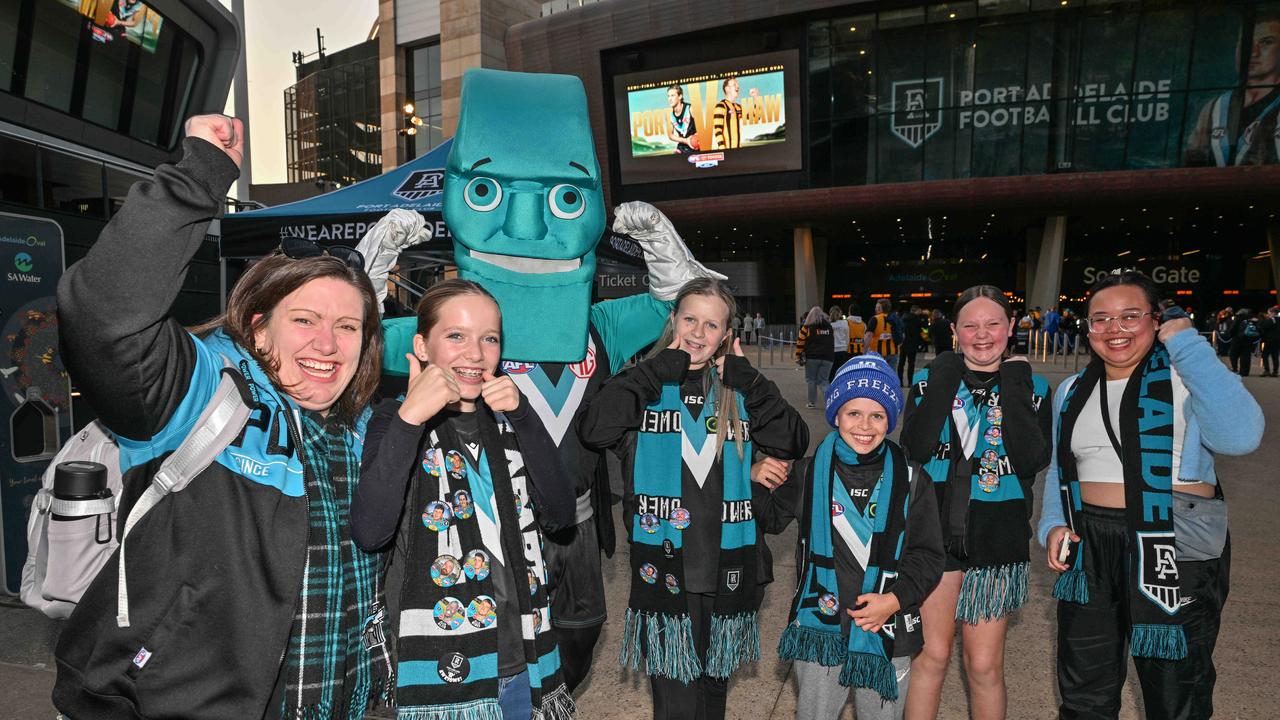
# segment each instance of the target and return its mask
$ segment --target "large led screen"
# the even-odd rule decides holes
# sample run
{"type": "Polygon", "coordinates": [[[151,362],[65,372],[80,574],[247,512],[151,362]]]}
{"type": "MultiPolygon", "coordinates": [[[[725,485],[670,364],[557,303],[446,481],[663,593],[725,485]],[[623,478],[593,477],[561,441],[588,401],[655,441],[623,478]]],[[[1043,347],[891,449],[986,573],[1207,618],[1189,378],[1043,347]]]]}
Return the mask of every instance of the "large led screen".
{"type": "Polygon", "coordinates": [[[96,42],[107,44],[128,40],[149,52],[155,52],[163,20],[161,15],[144,3],[137,0],[59,0],[64,4],[78,11],[90,20],[90,29],[96,42]]]}
{"type": "Polygon", "coordinates": [[[798,86],[798,51],[782,51],[773,53],[615,76],[614,83],[620,173],[624,185],[765,172],[798,170],[802,168],[798,86]]]}

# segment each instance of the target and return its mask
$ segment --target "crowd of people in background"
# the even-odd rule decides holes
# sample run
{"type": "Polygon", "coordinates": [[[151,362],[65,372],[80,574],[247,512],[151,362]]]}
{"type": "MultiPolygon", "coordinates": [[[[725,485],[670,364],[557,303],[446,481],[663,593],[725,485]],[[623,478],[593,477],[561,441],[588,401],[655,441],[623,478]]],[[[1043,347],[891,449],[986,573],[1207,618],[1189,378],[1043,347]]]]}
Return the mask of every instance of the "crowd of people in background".
{"type": "MultiPolygon", "coordinates": [[[[856,303],[845,307],[833,305],[825,311],[816,306],[800,317],[794,336],[807,338],[805,343],[797,342],[795,352],[797,364],[806,365],[809,357],[829,362],[828,377],[832,377],[843,361],[864,351],[864,346],[883,355],[895,368],[903,387],[914,373],[917,355],[931,351],[935,355],[953,349],[952,320],[942,309],[927,309],[915,304],[895,306],[888,299],[879,299],[869,320],[865,322],[856,303]],[[824,340],[818,350],[806,349],[808,339],[816,330],[831,327],[834,342],[831,357],[827,357],[824,340]]],[[[1280,304],[1259,312],[1244,308],[1238,310],[1228,307],[1209,317],[1198,330],[1212,341],[1219,355],[1227,358],[1233,371],[1242,376],[1249,376],[1255,357],[1260,357],[1263,377],[1280,377],[1280,304]]],[[[1029,354],[1033,344],[1050,354],[1073,355],[1086,350],[1078,341],[1088,335],[1087,320],[1078,310],[1067,307],[1050,307],[1048,311],[1037,306],[1013,311],[1016,321],[1011,346],[1016,353],[1029,354]]],[[[763,342],[763,318],[757,313],[755,342],[763,342]]],[[[751,330],[750,314],[742,320],[745,334],[751,330]]],[[[772,338],[776,342],[787,342],[791,332],[772,338]]]]}

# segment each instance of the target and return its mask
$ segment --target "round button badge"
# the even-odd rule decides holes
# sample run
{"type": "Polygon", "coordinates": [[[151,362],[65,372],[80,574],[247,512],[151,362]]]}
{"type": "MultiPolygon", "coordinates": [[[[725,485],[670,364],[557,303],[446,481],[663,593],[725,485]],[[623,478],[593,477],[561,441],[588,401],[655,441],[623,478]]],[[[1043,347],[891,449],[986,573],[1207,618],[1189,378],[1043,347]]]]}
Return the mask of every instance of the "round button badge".
{"type": "Polygon", "coordinates": [[[448,588],[456,584],[460,578],[462,573],[461,564],[456,557],[446,554],[438,556],[432,564],[430,570],[431,579],[440,587],[448,588]]]}

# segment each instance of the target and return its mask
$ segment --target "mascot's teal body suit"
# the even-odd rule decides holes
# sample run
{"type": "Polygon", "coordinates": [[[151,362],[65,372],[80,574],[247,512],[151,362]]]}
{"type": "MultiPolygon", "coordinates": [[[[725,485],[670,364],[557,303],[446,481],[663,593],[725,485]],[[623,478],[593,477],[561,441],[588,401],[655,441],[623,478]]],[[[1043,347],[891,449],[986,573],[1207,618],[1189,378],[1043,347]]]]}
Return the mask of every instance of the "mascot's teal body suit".
{"type": "MultiPolygon", "coordinates": [[[[575,474],[578,497],[577,527],[546,537],[545,553],[552,596],[551,609],[566,684],[571,690],[585,678],[606,612],[599,553],[602,545],[611,553],[613,541],[609,488],[601,456],[581,445],[576,428],[580,408],[628,359],[660,336],[678,286],[695,275],[711,274],[694,260],[679,240],[642,242],[650,268],[651,289],[660,288],[661,298],[649,293],[592,305],[590,301],[596,266],[595,249],[605,228],[606,210],[582,85],[578,77],[515,73],[476,69],[464,75],[459,122],[446,169],[444,214],[455,242],[455,261],[463,278],[478,282],[497,298],[503,315],[503,368],[529,400],[559,448],[566,469],[575,474]]],[[[387,365],[393,372],[403,364],[414,330],[415,318],[387,320],[387,365]]]]}

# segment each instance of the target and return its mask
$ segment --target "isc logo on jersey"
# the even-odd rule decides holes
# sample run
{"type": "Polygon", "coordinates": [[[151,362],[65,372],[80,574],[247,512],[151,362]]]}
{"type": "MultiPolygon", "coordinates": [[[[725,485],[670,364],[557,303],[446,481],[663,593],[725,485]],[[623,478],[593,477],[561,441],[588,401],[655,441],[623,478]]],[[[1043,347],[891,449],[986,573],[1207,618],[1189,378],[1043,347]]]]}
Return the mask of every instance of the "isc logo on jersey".
{"type": "Polygon", "coordinates": [[[585,379],[592,377],[596,369],[596,361],[594,347],[588,347],[586,356],[582,361],[568,365],[569,370],[578,378],[585,379]]]}
{"type": "Polygon", "coordinates": [[[530,372],[536,367],[536,363],[532,363],[513,361],[502,361],[500,365],[503,373],[508,375],[523,374],[530,372]]]}

